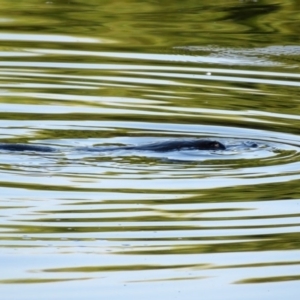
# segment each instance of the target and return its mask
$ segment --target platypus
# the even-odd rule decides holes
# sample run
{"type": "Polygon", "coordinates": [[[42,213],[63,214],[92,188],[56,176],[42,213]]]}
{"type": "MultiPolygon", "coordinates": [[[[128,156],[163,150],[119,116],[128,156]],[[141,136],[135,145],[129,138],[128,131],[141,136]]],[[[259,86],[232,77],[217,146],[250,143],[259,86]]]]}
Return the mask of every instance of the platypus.
{"type": "MultiPolygon", "coordinates": [[[[134,146],[111,146],[79,147],[74,149],[78,151],[96,152],[100,152],[118,150],[131,150],[144,151],[165,152],[176,151],[184,149],[197,150],[224,150],[226,149],[225,145],[220,142],[212,140],[202,139],[192,139],[188,140],[172,140],[146,144],[134,146]]],[[[59,149],[50,146],[34,145],[29,144],[9,143],[0,143],[0,150],[15,151],[47,152],[57,152],[59,149]]]]}

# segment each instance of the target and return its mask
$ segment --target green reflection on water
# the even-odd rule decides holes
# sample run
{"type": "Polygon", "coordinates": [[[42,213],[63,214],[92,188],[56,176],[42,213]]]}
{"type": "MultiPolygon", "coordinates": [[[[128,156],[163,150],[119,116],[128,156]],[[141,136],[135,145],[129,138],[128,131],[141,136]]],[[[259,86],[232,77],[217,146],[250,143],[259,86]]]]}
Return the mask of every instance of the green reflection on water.
{"type": "Polygon", "coordinates": [[[74,279],[72,278],[68,279],[62,278],[64,279],[50,279],[32,278],[22,278],[18,279],[12,279],[0,280],[0,284],[38,284],[51,283],[60,282],[73,281],[77,281],[86,280],[90,278],[79,278],[74,279]]]}
{"type": "MultiPolygon", "coordinates": [[[[220,125],[231,133],[230,128],[245,128],[299,134],[300,116],[298,77],[291,77],[299,71],[299,54],[277,51],[260,55],[258,49],[269,50],[268,46],[299,45],[300,1],[225,1],[217,0],[212,3],[200,3],[196,0],[155,2],[151,1],[53,1],[51,5],[37,0],[19,1],[17,13],[14,1],[4,0],[1,4],[1,52],[3,56],[1,64],[1,99],[2,141],[30,141],[34,139],[75,140],[127,137],[151,137],[197,135],[197,131],[168,129],[170,124],[211,125],[220,125]],[[252,62],[261,59],[262,65],[221,64],[220,59],[252,62]],[[131,67],[143,67],[143,73],[133,73],[131,67]],[[150,124],[158,124],[159,130],[144,129],[150,124]],[[112,122],[108,130],[100,125],[104,121],[112,122]],[[99,122],[87,128],[84,121],[99,122]],[[136,128],[126,126],[126,122],[136,122],[136,128]],[[190,46],[209,46],[201,50],[190,46]],[[237,71],[253,71],[244,74],[237,71]],[[114,124],[122,121],[122,127],[114,124]]],[[[73,179],[93,178],[87,171],[76,175],[67,171],[45,171],[42,163],[37,173],[22,171],[22,164],[9,162],[5,164],[1,162],[2,177],[0,188],[13,188],[7,199],[11,204],[18,200],[17,212],[2,209],[1,241],[6,243],[1,248],[10,251],[16,248],[47,248],[43,241],[53,241],[53,246],[73,253],[77,251],[73,245],[65,245],[61,238],[67,236],[70,241],[81,241],[88,253],[98,255],[99,248],[88,247],[95,241],[95,234],[109,243],[105,250],[119,258],[123,254],[129,256],[164,257],[168,264],[168,255],[178,255],[184,259],[203,254],[244,253],[251,251],[261,260],[260,253],[278,251],[288,255],[290,250],[299,250],[299,234],[296,230],[298,213],[292,209],[283,213],[271,213],[276,201],[292,200],[299,201],[299,180],[288,180],[277,183],[210,188],[201,185],[201,174],[181,175],[197,164],[167,168],[165,164],[146,158],[137,162],[130,158],[118,164],[118,171],[104,173],[112,182],[120,173],[128,174],[124,163],[144,168],[137,174],[149,176],[143,182],[151,181],[151,165],[160,166],[164,176],[176,179],[185,176],[199,179],[199,189],[180,190],[185,199],[174,197],[178,192],[163,187],[139,189],[139,181],[133,189],[82,187],[73,179]],[[75,181],[59,185],[58,183],[40,184],[35,181],[42,173],[61,176],[75,181]],[[250,215],[238,216],[249,211],[242,204],[254,203],[252,209],[259,209],[261,201],[269,201],[269,211],[259,216],[250,215]],[[107,192],[120,192],[117,200],[107,200],[100,196],[107,192]],[[233,204],[237,206],[227,209],[215,209],[213,204],[233,204]],[[48,196],[52,191],[59,192],[46,209],[48,196]],[[146,205],[145,209],[133,210],[123,205],[146,205]],[[65,194],[80,193],[80,203],[65,194]],[[113,205],[121,208],[102,210],[100,204],[113,205]],[[192,208],[194,204],[208,204],[211,208],[192,208]],[[91,201],[92,193],[99,193],[99,201],[91,201]],[[266,221],[266,223],[243,224],[250,220],[266,221]],[[27,197],[14,193],[21,189],[27,192],[27,197]],[[173,205],[173,210],[163,209],[160,205],[173,205]],[[161,198],[154,200],[150,196],[159,193],[161,198]],[[119,243],[124,241],[130,245],[124,248],[119,243]],[[33,199],[36,203],[31,206],[25,204],[33,199]],[[135,192],[133,199],[124,196],[135,192]],[[205,213],[216,214],[206,218],[205,213]],[[34,191],[44,192],[42,197],[34,191]],[[97,209],[88,208],[93,203],[97,209]],[[28,182],[20,182],[27,176],[28,182]],[[13,176],[6,180],[5,174],[13,176]],[[63,217],[55,218],[61,212],[63,217]]],[[[38,267],[46,272],[107,272],[191,268],[214,268],[205,264],[162,265],[124,264],[101,266],[64,267],[55,259],[61,254],[54,254],[53,258],[56,268],[38,267]]],[[[242,279],[235,283],[249,283],[300,280],[298,275],[242,279]]],[[[272,167],[274,160],[237,160],[226,163],[251,168],[259,166],[272,167]]],[[[7,284],[42,283],[75,279],[20,279],[17,273],[14,279],[0,281],[7,284]]],[[[279,262],[250,264],[245,257],[245,263],[228,265],[223,268],[289,266],[279,262]]],[[[293,151],[282,151],[277,157],[283,166],[299,160],[293,151]]],[[[43,158],[36,155],[24,155],[23,163],[38,162],[43,158]]],[[[57,160],[55,167],[75,166],[75,160],[57,160]]],[[[297,174],[298,170],[286,168],[280,175],[297,174]]],[[[215,160],[213,164],[218,165],[223,160],[215,160]]]]}
{"type": "Polygon", "coordinates": [[[291,281],[300,280],[300,275],[292,275],[288,276],[277,276],[271,277],[273,276],[267,277],[255,278],[251,278],[243,280],[236,281],[235,283],[238,284],[250,284],[265,283],[282,282],[287,281],[291,281]]]}

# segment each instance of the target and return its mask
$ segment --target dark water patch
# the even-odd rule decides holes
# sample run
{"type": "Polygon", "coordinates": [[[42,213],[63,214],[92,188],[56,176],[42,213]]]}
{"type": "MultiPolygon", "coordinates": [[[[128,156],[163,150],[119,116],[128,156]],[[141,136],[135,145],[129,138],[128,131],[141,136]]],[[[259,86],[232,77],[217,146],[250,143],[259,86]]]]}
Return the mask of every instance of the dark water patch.
{"type": "Polygon", "coordinates": [[[284,46],[280,45],[276,45],[272,46],[253,48],[236,48],[212,46],[197,46],[175,47],[175,49],[180,49],[193,52],[193,58],[199,57],[199,61],[201,61],[201,53],[205,53],[205,58],[210,57],[212,63],[235,65],[262,66],[277,66],[281,65],[286,68],[294,68],[298,69],[299,65],[300,47],[297,45],[288,45],[284,46]]]}

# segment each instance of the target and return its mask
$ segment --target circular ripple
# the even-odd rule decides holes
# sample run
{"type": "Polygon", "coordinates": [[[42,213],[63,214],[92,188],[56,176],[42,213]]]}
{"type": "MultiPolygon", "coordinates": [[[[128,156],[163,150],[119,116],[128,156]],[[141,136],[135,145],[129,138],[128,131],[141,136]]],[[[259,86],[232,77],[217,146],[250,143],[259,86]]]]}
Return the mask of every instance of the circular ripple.
{"type": "Polygon", "coordinates": [[[190,179],[188,186],[195,179],[207,180],[211,181],[217,178],[224,183],[228,178],[234,178],[241,179],[246,177],[250,178],[262,178],[278,176],[284,177],[286,173],[292,173],[298,175],[300,156],[299,146],[294,142],[281,143],[273,140],[260,139],[224,138],[226,137],[210,139],[219,141],[226,145],[227,149],[218,151],[183,150],[160,153],[149,151],[131,151],[126,150],[108,151],[100,154],[98,153],[81,154],[86,158],[81,157],[85,163],[96,168],[104,165],[107,169],[106,178],[112,178],[117,174],[124,179],[138,179],[167,180],[174,179],[179,180],[190,179]]]}
{"type": "MultiPolygon", "coordinates": [[[[298,141],[285,139],[283,143],[273,138],[260,137],[256,139],[249,139],[230,137],[215,137],[205,135],[205,139],[217,140],[226,145],[226,150],[210,151],[190,150],[186,149],[179,151],[162,152],[128,150],[124,149],[101,152],[75,151],[76,147],[67,151],[62,147],[60,151],[49,155],[38,153],[2,153],[2,169],[9,173],[14,172],[21,176],[41,170],[47,176],[68,179],[71,183],[81,177],[80,188],[101,188],[158,189],[194,189],[227,186],[246,185],[254,185],[269,182],[300,179],[300,159],[298,141]]],[[[165,141],[169,138],[150,138],[136,137],[127,139],[123,144],[140,145],[150,142],[165,141]]],[[[109,145],[111,140],[108,138],[100,144],[109,145]]]]}

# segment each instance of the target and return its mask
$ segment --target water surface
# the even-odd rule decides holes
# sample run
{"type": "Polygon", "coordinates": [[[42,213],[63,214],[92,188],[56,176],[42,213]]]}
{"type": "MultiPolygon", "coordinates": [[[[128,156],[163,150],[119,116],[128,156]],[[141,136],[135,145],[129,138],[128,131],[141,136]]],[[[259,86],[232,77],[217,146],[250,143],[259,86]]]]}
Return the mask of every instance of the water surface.
{"type": "Polygon", "coordinates": [[[56,147],[59,151],[52,153],[0,151],[0,191],[1,195],[0,258],[1,264],[0,289],[6,299],[39,299],[42,292],[43,299],[88,299],[151,298],[178,299],[251,299],[297,299],[300,274],[299,264],[300,180],[299,93],[300,79],[299,6],[297,1],[216,1],[209,3],[189,0],[184,2],[126,1],[19,1],[18,5],[3,0],[0,16],[0,97],[0,142],[37,144],[56,147]],[[80,147],[137,145],[187,138],[202,138],[220,141],[230,147],[229,151],[201,151],[187,149],[163,153],[124,150],[97,152],[79,151],[80,147]],[[245,147],[252,142],[259,147],[245,147]]]}

